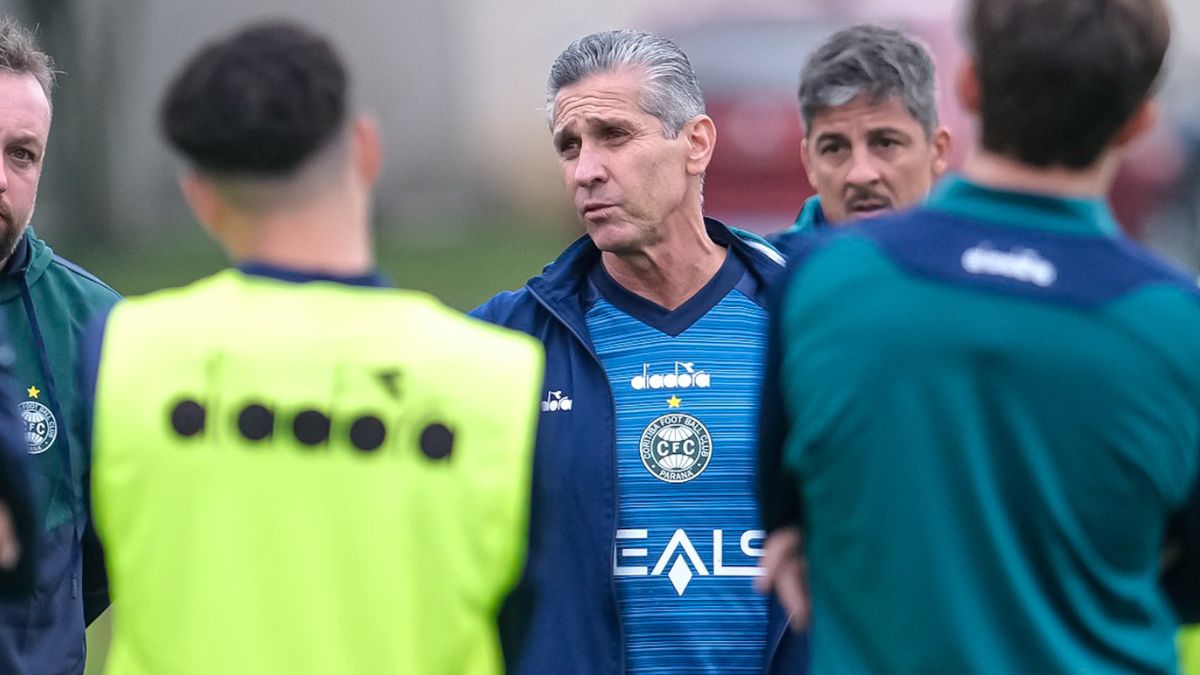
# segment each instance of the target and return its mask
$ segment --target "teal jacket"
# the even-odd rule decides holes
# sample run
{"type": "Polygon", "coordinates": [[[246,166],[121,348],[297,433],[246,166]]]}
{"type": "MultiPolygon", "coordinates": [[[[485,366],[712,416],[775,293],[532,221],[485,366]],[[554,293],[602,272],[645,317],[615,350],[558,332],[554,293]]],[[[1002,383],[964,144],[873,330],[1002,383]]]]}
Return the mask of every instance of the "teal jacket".
{"type": "MultiPolygon", "coordinates": [[[[1191,276],[1179,273],[1121,236],[1104,202],[998,191],[953,178],[939,184],[927,206],[796,240],[773,318],[764,388],[763,467],[787,467],[794,495],[773,475],[760,477],[768,523],[799,522],[804,526],[812,609],[812,673],[1174,673],[1176,616],[1158,579],[1166,539],[1186,555],[1200,549],[1200,323],[1200,295],[1191,276]]],[[[1192,563],[1170,597],[1185,608],[1199,568],[1192,563]]]]}
{"type": "Polygon", "coordinates": [[[0,275],[0,318],[16,355],[13,371],[18,387],[18,409],[25,423],[25,438],[31,455],[35,492],[39,497],[40,542],[37,553],[36,588],[32,598],[0,601],[0,673],[19,675],[74,675],[84,672],[85,626],[109,604],[101,554],[91,529],[86,487],[90,461],[84,448],[87,429],[86,400],[77,386],[82,339],[91,318],[117,302],[118,294],[94,276],[58,256],[30,229],[25,233],[0,275]]]}
{"type": "Polygon", "coordinates": [[[791,227],[777,231],[766,237],[769,243],[777,247],[790,247],[792,242],[796,237],[805,236],[825,227],[829,224],[825,216],[819,195],[812,195],[805,202],[794,223],[791,227]]]}

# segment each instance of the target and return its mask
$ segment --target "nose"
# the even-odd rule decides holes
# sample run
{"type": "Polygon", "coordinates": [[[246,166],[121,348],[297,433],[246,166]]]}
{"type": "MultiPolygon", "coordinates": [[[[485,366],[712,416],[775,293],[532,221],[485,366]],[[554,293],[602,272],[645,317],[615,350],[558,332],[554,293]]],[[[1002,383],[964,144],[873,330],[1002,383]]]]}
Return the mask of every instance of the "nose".
{"type": "Polygon", "coordinates": [[[863,146],[852,149],[851,163],[846,178],[847,183],[854,185],[864,186],[873,184],[879,181],[881,177],[875,160],[868,147],[863,146]]]}
{"type": "Polygon", "coordinates": [[[585,141],[581,144],[579,153],[574,166],[574,180],[578,186],[585,187],[607,181],[607,171],[604,154],[597,147],[585,141]]]}

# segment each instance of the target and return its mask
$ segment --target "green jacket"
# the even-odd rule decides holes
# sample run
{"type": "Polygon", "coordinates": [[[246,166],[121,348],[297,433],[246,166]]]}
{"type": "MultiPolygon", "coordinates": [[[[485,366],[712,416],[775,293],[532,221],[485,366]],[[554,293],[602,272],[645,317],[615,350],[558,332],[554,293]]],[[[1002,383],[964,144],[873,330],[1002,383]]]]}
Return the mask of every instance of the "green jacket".
{"type": "Polygon", "coordinates": [[[87,400],[77,385],[82,338],[91,319],[118,301],[118,294],[91,274],[59,257],[29,228],[0,275],[0,315],[16,356],[13,372],[19,387],[17,398],[34,471],[43,534],[37,557],[37,589],[32,599],[0,601],[0,672],[50,675],[83,672],[85,625],[107,606],[106,582],[99,548],[90,532],[90,515],[85,489],[90,462],[86,452],[87,400]]]}

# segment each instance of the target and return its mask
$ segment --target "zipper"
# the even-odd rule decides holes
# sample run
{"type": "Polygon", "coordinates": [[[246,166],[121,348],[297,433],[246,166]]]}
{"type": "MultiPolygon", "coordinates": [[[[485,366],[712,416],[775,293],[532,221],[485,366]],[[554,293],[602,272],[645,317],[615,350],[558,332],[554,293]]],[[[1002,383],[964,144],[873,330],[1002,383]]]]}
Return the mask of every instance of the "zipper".
{"type": "MultiPolygon", "coordinates": [[[[785,612],[783,624],[769,640],[764,666],[768,675],[772,672],[772,666],[779,648],[788,630],[790,630],[790,617],[785,612]]],[[[770,615],[772,607],[768,606],[768,618],[770,615]]],[[[769,603],[776,604],[773,598],[768,600],[769,603]]]]}
{"type": "Polygon", "coordinates": [[[33,302],[31,292],[26,279],[22,273],[19,283],[22,302],[35,344],[39,365],[45,379],[47,401],[52,412],[58,416],[61,429],[58,439],[61,443],[59,453],[67,484],[70,509],[76,541],[80,539],[81,520],[85,517],[79,510],[88,508],[81,505],[82,497],[76,490],[76,482],[73,465],[69,435],[70,422],[60,403],[57,386],[33,302]]]}
{"type": "Polygon", "coordinates": [[[609,394],[610,416],[612,423],[610,427],[611,435],[613,482],[614,487],[613,506],[614,522],[610,537],[609,558],[609,582],[610,596],[615,610],[615,623],[617,628],[619,647],[619,674],[624,675],[626,670],[625,661],[625,635],[620,613],[615,578],[611,571],[613,569],[616,543],[616,522],[619,510],[619,500],[616,495],[619,482],[619,475],[617,453],[615,396],[601,361],[585,339],[574,327],[535,290],[530,287],[530,292],[539,303],[580,342],[594,362],[605,375],[606,388],[609,394]]]}

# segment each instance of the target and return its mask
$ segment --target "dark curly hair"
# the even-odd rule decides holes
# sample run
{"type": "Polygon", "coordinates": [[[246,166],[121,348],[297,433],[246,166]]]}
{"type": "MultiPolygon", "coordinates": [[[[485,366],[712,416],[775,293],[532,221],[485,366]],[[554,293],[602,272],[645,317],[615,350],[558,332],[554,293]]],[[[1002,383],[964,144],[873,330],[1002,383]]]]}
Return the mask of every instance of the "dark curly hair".
{"type": "Polygon", "coordinates": [[[206,44],[184,67],[170,85],[160,107],[160,124],[169,142],[199,169],[224,174],[279,176],[293,173],[324,146],[342,129],[347,113],[348,75],[334,47],[324,38],[299,25],[282,20],[252,24],[231,35],[206,44]]]}

